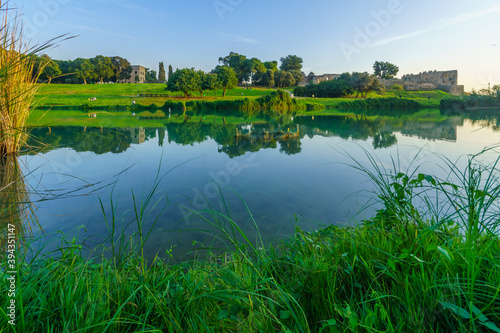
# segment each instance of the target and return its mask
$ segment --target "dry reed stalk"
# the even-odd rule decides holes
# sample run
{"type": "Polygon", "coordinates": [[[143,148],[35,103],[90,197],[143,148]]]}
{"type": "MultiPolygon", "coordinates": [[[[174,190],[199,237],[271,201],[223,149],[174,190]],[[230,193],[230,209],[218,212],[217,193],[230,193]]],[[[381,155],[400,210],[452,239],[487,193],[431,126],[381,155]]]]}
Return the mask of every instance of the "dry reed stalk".
{"type": "Polygon", "coordinates": [[[23,24],[20,18],[19,12],[14,8],[9,7],[7,2],[0,1],[1,24],[0,31],[0,156],[4,156],[12,154],[17,154],[21,146],[25,143],[26,136],[24,125],[32,107],[34,101],[34,97],[38,87],[37,83],[40,72],[43,70],[43,65],[35,71],[35,55],[27,42],[23,38],[23,24]]]}

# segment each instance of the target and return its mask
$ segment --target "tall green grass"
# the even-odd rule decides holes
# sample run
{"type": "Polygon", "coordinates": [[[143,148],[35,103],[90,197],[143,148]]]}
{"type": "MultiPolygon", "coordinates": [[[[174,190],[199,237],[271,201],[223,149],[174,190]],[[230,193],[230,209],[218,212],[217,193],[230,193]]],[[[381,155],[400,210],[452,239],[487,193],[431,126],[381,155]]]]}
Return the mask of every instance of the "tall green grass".
{"type": "MultiPolygon", "coordinates": [[[[58,252],[45,257],[37,252],[31,262],[24,262],[18,290],[22,304],[16,329],[21,332],[346,332],[500,332],[500,251],[498,203],[500,184],[496,168],[498,161],[485,165],[479,162],[484,153],[467,158],[466,169],[460,169],[455,162],[442,158],[449,174],[444,179],[403,169],[396,159],[391,170],[384,169],[374,156],[367,153],[368,165],[353,162],[353,167],[371,179],[376,188],[375,195],[382,207],[374,218],[347,228],[332,226],[313,232],[297,231],[290,239],[277,246],[263,244],[259,238],[252,240],[244,234],[238,221],[232,219],[223,200],[220,207],[192,213],[205,222],[212,235],[226,245],[224,255],[210,251],[203,257],[173,265],[158,257],[147,259],[141,250],[151,231],[143,228],[144,218],[154,205],[161,205],[154,195],[162,178],[158,177],[150,192],[132,208],[138,229],[131,239],[122,237],[116,223],[117,211],[106,216],[116,247],[111,258],[104,256],[85,258],[77,240],[63,241],[58,252]]],[[[0,327],[7,327],[3,307],[0,313],[0,327]]],[[[1,292],[0,299],[4,305],[6,293],[1,292]]],[[[253,223],[251,212],[248,220],[253,223]]]]}

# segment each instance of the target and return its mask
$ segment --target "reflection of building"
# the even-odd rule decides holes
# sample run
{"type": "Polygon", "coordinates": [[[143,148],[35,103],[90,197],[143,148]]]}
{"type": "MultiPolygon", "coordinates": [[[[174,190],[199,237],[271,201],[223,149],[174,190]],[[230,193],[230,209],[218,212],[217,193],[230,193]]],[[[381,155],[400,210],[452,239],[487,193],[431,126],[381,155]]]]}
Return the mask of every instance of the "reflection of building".
{"type": "Polygon", "coordinates": [[[145,81],[146,72],[146,68],[142,66],[138,65],[133,65],[130,79],[126,80],[121,80],[118,82],[123,83],[144,83],[145,81]]]}
{"type": "Polygon", "coordinates": [[[126,129],[130,132],[131,139],[131,143],[136,144],[144,143],[146,135],[145,134],[145,129],[141,127],[139,128],[130,128],[126,129]]]}

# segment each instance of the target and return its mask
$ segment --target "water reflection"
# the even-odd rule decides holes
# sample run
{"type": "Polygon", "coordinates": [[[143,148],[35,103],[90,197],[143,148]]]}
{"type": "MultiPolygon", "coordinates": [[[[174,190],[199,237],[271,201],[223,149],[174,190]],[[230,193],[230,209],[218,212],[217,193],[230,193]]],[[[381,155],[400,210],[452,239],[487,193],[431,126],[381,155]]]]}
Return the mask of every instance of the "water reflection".
{"type": "Polygon", "coordinates": [[[0,247],[5,250],[9,234],[16,234],[16,243],[20,241],[19,235],[30,236],[32,229],[31,222],[35,221],[35,215],[33,214],[32,205],[29,200],[29,194],[27,185],[19,163],[15,156],[0,157],[0,247]]]}
{"type": "MultiPolygon", "coordinates": [[[[303,139],[318,136],[367,141],[371,139],[374,149],[388,148],[398,143],[395,133],[428,140],[443,140],[455,142],[457,138],[457,127],[462,126],[464,122],[464,117],[453,117],[440,121],[409,121],[396,118],[370,118],[356,115],[355,116],[296,117],[293,123],[285,124],[271,122],[232,124],[217,124],[200,121],[166,122],[164,127],[146,128],[110,128],[70,127],[34,128],[28,146],[37,148],[30,150],[43,153],[60,148],[71,148],[78,152],[91,152],[98,154],[113,153],[117,154],[126,151],[132,144],[140,144],[157,137],[160,147],[166,141],[180,145],[192,145],[213,139],[218,145],[218,151],[232,158],[243,155],[248,152],[255,152],[265,149],[277,149],[284,154],[291,155],[300,153],[303,139]]],[[[496,119],[482,120],[486,126],[496,123],[496,119]]]]}

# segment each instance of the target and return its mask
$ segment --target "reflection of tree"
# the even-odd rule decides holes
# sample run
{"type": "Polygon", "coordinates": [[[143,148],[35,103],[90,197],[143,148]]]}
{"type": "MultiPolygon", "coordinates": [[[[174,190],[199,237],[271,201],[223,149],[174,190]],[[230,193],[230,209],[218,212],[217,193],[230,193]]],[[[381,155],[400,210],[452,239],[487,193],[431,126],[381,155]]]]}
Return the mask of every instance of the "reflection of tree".
{"type": "Polygon", "coordinates": [[[242,140],[234,137],[232,139],[232,143],[230,144],[223,145],[219,147],[219,152],[223,152],[227,154],[231,158],[244,155],[248,152],[256,152],[262,149],[273,149],[277,148],[277,144],[275,140],[267,141],[261,138],[251,139],[246,139],[242,140]]]}
{"type": "MultiPolygon", "coordinates": [[[[40,147],[40,149],[35,149],[36,153],[48,151],[58,148],[71,148],[79,152],[85,152],[89,151],[98,154],[104,154],[109,152],[116,153],[120,153],[126,151],[130,146],[133,141],[130,130],[125,128],[111,129],[73,127],[54,127],[50,129],[46,128],[37,128],[32,130],[28,146],[40,147]]],[[[148,131],[146,134],[152,135],[148,131]]]]}
{"type": "Polygon", "coordinates": [[[384,132],[377,133],[374,137],[373,141],[373,145],[374,149],[388,148],[397,143],[397,139],[395,135],[394,134],[389,132],[383,131],[384,132]]]}
{"type": "Polygon", "coordinates": [[[164,128],[158,128],[157,131],[158,129],[159,145],[161,147],[163,147],[163,145],[165,137],[166,129],[164,128]]]}
{"type": "Polygon", "coordinates": [[[429,121],[406,120],[399,118],[368,118],[364,116],[324,116],[315,118],[310,117],[296,117],[292,124],[290,117],[281,120],[285,123],[278,122],[275,118],[272,122],[262,122],[254,124],[251,135],[247,136],[244,131],[242,137],[235,138],[236,128],[242,127],[232,123],[223,124],[215,124],[214,122],[192,121],[187,116],[184,122],[171,122],[160,128],[117,128],[113,129],[70,127],[40,128],[32,130],[31,139],[28,144],[34,147],[35,152],[46,152],[52,149],[68,147],[78,151],[91,151],[97,154],[101,154],[109,152],[120,153],[128,149],[132,143],[138,144],[158,136],[158,145],[162,147],[168,133],[168,141],[181,145],[191,145],[213,139],[218,145],[218,151],[224,153],[231,157],[241,156],[248,152],[254,152],[264,149],[277,149],[278,131],[287,132],[289,127],[291,135],[295,132],[296,124],[300,124],[300,137],[280,141],[280,152],[288,154],[296,154],[301,152],[301,139],[305,136],[339,137],[344,139],[365,140],[373,138],[374,149],[390,147],[398,142],[393,132],[400,132],[404,135],[418,136],[428,139],[441,139],[452,140],[456,139],[456,127],[464,122],[460,117],[452,118],[437,122],[429,121]]]}
{"type": "Polygon", "coordinates": [[[178,144],[185,145],[192,145],[195,143],[201,143],[208,139],[211,125],[198,122],[186,122],[182,123],[171,123],[167,124],[168,136],[169,142],[174,142],[178,144]]]}
{"type": "Polygon", "coordinates": [[[297,120],[298,123],[304,126],[303,132],[310,137],[314,137],[315,135],[328,136],[338,136],[344,139],[349,139],[366,140],[379,132],[383,125],[383,122],[379,120],[371,120],[363,116],[333,116],[327,117],[318,117],[314,120],[310,117],[299,117],[297,120]]]}
{"type": "MultiPolygon", "coordinates": [[[[10,155],[5,157],[0,158],[0,247],[5,250],[8,238],[9,228],[17,237],[21,235],[28,235],[32,232],[30,222],[34,221],[35,217],[29,198],[29,194],[27,188],[20,166],[15,156],[10,155]]],[[[20,239],[16,238],[16,244],[20,239]]]]}
{"type": "Polygon", "coordinates": [[[288,155],[292,155],[297,154],[301,152],[301,143],[299,139],[292,139],[288,140],[280,140],[280,153],[283,153],[288,155]]]}

